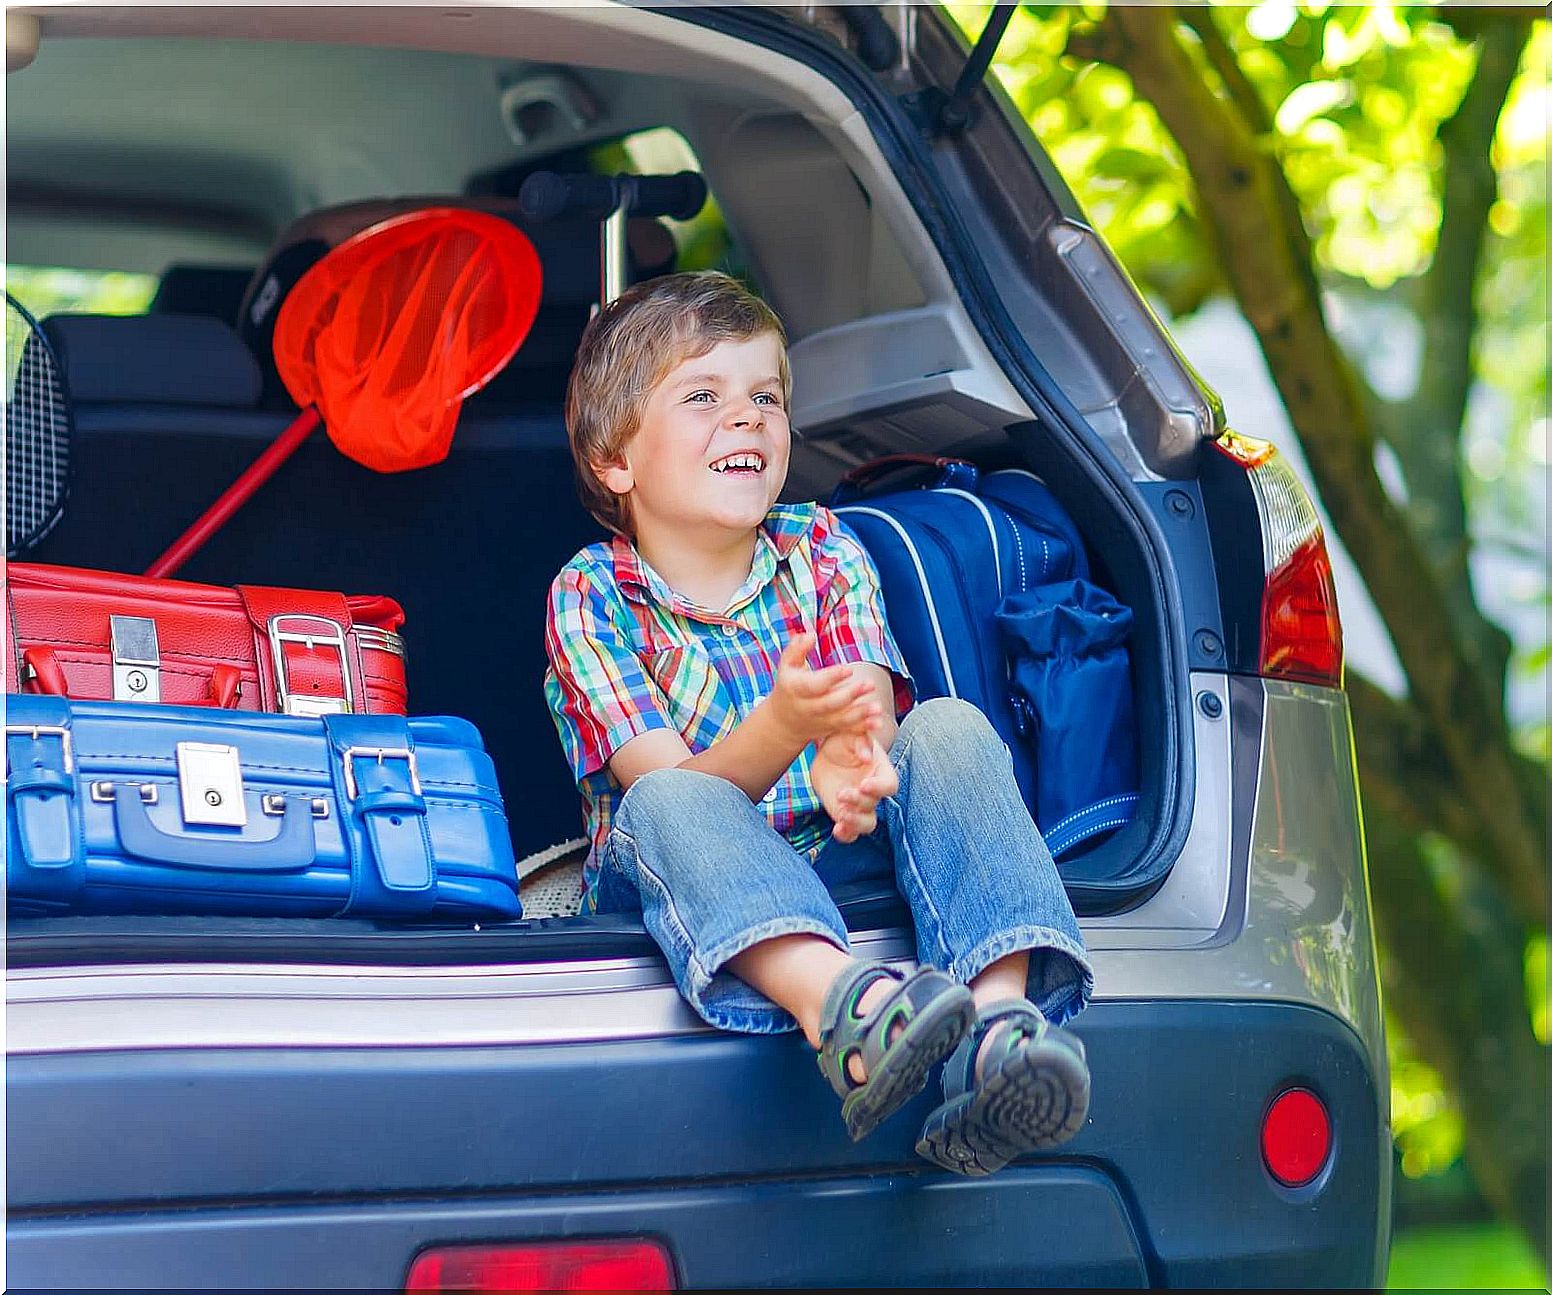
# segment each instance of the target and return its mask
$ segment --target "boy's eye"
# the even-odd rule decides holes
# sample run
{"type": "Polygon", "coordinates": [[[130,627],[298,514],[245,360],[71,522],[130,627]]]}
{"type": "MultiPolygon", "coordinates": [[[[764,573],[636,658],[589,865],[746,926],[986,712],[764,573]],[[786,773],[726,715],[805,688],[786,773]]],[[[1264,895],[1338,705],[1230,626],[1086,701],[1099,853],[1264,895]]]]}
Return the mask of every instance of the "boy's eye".
{"type": "Polygon", "coordinates": [[[714,393],[706,390],[700,390],[692,393],[686,397],[686,402],[698,402],[703,403],[715,399],[714,393]]]}
{"type": "Polygon", "coordinates": [[[780,406],[780,399],[776,394],[768,392],[762,392],[757,394],[754,398],[757,403],[767,404],[775,406],[780,406]]]}

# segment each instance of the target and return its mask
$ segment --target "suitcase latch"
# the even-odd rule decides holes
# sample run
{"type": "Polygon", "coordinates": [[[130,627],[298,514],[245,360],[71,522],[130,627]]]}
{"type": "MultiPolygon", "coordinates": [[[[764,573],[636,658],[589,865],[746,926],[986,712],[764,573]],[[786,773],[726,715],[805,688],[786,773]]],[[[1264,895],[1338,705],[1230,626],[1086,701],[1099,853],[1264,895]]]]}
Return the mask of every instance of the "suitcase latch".
{"type": "Polygon", "coordinates": [[[182,815],[185,823],[241,827],[248,823],[238,749],[234,746],[188,742],[178,742],[175,747],[182,815]]]}
{"type": "Polygon", "coordinates": [[[156,703],[161,700],[159,683],[160,663],[159,644],[155,620],[143,617],[112,615],[110,619],[110,635],[112,659],[112,700],[156,703]]]}
{"type": "Polygon", "coordinates": [[[279,709],[285,714],[307,716],[354,712],[354,706],[348,650],[344,627],[325,617],[300,613],[282,613],[271,617],[267,626],[279,709]],[[338,655],[341,695],[337,696],[295,693],[291,687],[285,649],[286,643],[302,643],[309,652],[319,648],[330,649],[338,655]]]}

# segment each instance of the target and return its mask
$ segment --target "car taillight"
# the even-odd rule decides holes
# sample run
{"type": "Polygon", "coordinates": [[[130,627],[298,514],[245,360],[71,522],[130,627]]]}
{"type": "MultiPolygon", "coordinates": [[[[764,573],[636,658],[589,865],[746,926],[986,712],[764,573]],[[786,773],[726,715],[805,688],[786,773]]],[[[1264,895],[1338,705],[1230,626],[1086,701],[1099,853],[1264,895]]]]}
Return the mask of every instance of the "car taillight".
{"type": "Polygon", "coordinates": [[[1273,1177],[1285,1187],[1301,1187],[1313,1181],[1325,1167],[1332,1145],[1330,1120],[1325,1106],[1315,1094],[1306,1088],[1290,1088],[1282,1093],[1272,1102],[1263,1119],[1261,1145],[1264,1163],[1273,1177]]]}
{"type": "Polygon", "coordinates": [[[544,1290],[675,1290],[673,1267],[667,1252],[654,1241],[634,1240],[561,1241],[519,1244],[441,1247],[424,1251],[415,1258],[405,1282],[405,1291],[472,1292],[544,1290]]]}
{"type": "Polygon", "coordinates": [[[1275,446],[1231,431],[1214,441],[1216,450],[1246,469],[1261,524],[1264,583],[1261,602],[1259,672],[1265,675],[1341,687],[1343,675],[1343,642],[1332,570],[1322,527],[1309,496],[1275,446]]]}

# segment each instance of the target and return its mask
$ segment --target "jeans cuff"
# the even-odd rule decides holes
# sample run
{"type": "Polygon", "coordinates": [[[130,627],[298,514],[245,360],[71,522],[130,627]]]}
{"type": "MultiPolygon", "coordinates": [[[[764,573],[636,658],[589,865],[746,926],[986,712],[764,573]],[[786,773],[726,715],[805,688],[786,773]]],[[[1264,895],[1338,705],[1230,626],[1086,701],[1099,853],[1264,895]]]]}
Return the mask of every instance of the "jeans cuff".
{"type": "Polygon", "coordinates": [[[1027,951],[1030,955],[1026,995],[1052,1024],[1060,1025],[1079,1013],[1089,1002],[1093,989],[1093,970],[1083,946],[1062,932],[1049,927],[1026,925],[999,933],[950,963],[947,969],[953,978],[967,984],[994,962],[1013,953],[1027,951]]]}
{"type": "Polygon", "coordinates": [[[791,916],[767,920],[726,939],[703,954],[692,950],[685,972],[684,996],[701,1018],[719,1029],[758,1034],[789,1032],[798,1028],[796,1018],[725,968],[728,962],[757,943],[786,935],[811,934],[824,938],[843,952],[851,952],[844,930],[839,932],[816,918],[791,916]]]}

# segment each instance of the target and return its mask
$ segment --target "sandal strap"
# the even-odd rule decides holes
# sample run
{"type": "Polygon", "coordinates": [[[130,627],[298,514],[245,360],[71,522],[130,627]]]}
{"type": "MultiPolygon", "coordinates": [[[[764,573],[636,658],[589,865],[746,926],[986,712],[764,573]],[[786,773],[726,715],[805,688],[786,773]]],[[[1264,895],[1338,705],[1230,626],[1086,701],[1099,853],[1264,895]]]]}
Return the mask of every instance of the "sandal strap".
{"type": "Polygon", "coordinates": [[[852,1053],[860,1053],[866,1072],[872,1073],[873,1063],[882,1050],[873,1038],[877,1026],[890,1018],[886,1009],[899,995],[898,989],[865,1019],[856,1010],[862,997],[873,984],[882,979],[895,980],[905,985],[906,974],[881,963],[860,963],[837,977],[828,990],[821,1008],[820,1048],[818,1054],[818,1066],[837,1094],[843,1097],[858,1086],[849,1074],[848,1059],[852,1053]]]}
{"type": "Polygon", "coordinates": [[[979,1052],[989,1033],[1002,1022],[1009,1022],[1009,1028],[1001,1032],[986,1054],[982,1073],[990,1070],[1018,1048],[1024,1039],[1039,1040],[1050,1027],[1047,1018],[1026,998],[1000,1000],[979,1008],[974,1026],[944,1065],[942,1080],[945,1099],[952,1100],[971,1091],[979,1052]]]}

